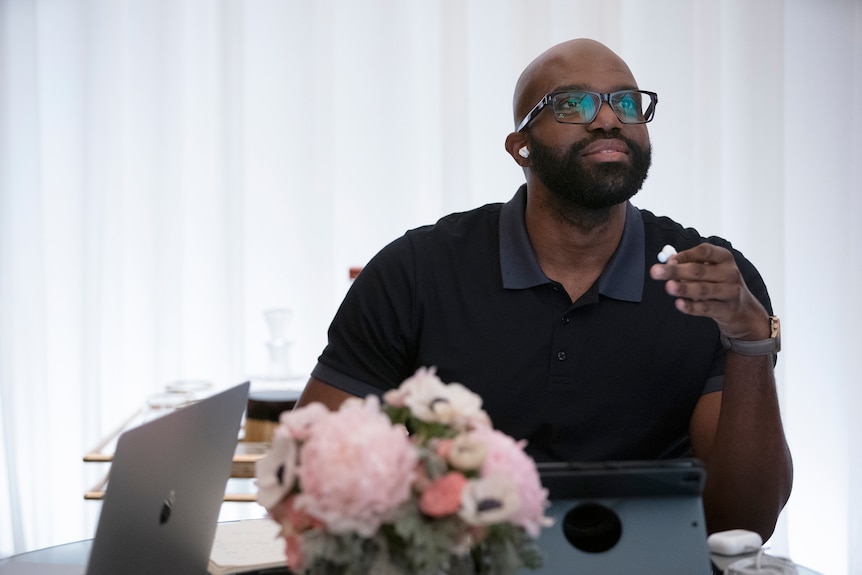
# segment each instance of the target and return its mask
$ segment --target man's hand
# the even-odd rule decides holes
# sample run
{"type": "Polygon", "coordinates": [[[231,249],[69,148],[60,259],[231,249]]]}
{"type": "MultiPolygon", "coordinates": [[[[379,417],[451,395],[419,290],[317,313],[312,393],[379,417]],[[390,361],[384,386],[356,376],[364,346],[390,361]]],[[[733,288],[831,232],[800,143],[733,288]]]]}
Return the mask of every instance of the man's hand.
{"type": "Polygon", "coordinates": [[[763,340],[770,336],[768,314],[764,307],[748,289],[732,255],[727,249],[706,242],[671,256],[665,264],[654,264],[649,273],[654,280],[666,280],[665,288],[668,294],[676,297],[675,305],[678,310],[689,315],[710,317],[716,321],[722,334],[729,338],[748,340],[763,340]]]}

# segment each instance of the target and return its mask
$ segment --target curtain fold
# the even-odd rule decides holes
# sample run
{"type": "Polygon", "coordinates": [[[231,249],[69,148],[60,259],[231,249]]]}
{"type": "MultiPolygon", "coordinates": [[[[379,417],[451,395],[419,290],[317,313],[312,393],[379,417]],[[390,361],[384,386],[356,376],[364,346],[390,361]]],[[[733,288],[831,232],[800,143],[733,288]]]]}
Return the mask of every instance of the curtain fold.
{"type": "Polygon", "coordinates": [[[777,374],[796,471],[796,487],[771,548],[825,573],[862,573],[850,543],[862,537],[859,440],[862,428],[850,406],[859,405],[854,327],[862,322],[856,291],[861,279],[858,226],[862,116],[853,104],[862,98],[862,3],[852,0],[677,1],[383,0],[0,0],[0,556],[92,536],[99,505],[81,497],[102,472],[82,463],[80,457],[151,395],[176,379],[208,379],[220,388],[264,374],[268,367],[266,309],[291,308],[291,365],[296,374],[308,374],[326,341],[326,329],[349,283],[348,272],[407,229],[432,222],[448,213],[510,198],[524,177],[502,146],[512,128],[511,95],[518,74],[531,59],[556,42],[581,35],[600,39],[626,58],[642,88],[660,92],[660,103],[651,129],[654,165],[635,204],[733,242],[763,272],[787,335],[777,374]]]}

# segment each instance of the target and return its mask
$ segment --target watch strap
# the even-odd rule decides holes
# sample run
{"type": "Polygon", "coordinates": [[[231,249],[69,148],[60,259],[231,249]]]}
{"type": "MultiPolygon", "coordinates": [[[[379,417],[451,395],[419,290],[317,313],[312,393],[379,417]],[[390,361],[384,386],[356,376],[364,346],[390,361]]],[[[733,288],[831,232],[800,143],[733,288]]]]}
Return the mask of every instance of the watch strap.
{"type": "Polygon", "coordinates": [[[780,351],[781,347],[780,342],[780,323],[777,316],[770,316],[770,338],[763,340],[750,341],[748,340],[732,339],[722,335],[720,337],[721,343],[725,349],[744,355],[752,356],[776,354],[780,351]]]}

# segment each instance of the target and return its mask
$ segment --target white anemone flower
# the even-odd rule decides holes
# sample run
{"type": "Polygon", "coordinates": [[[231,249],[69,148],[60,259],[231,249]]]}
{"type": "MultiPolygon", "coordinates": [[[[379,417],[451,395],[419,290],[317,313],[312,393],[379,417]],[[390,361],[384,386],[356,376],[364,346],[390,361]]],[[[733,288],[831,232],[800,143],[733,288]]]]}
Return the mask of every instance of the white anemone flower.
{"type": "Polygon", "coordinates": [[[486,444],[470,433],[461,433],[453,440],[451,448],[446,456],[447,462],[454,468],[463,471],[479,470],[487,457],[488,451],[486,444]]]}
{"type": "Polygon", "coordinates": [[[270,448],[264,457],[255,462],[256,485],[258,489],[257,498],[259,503],[267,509],[271,509],[281,501],[293,488],[296,482],[298,446],[285,425],[276,428],[270,448]]]}
{"type": "Polygon", "coordinates": [[[520,510],[520,501],[516,485],[507,476],[500,474],[494,474],[487,477],[470,480],[462,493],[462,505],[459,515],[465,522],[471,525],[484,526],[508,521],[520,510]]]}
{"type": "Polygon", "coordinates": [[[422,368],[418,369],[414,375],[406,380],[399,388],[384,395],[384,400],[391,405],[408,407],[414,416],[425,422],[449,425],[458,429],[464,429],[478,422],[491,422],[482,408],[482,398],[460,383],[444,384],[436,374],[435,368],[422,368]]]}
{"type": "Polygon", "coordinates": [[[418,368],[414,375],[404,380],[398,388],[389,390],[383,394],[383,401],[387,404],[396,407],[406,407],[408,398],[417,393],[420,388],[430,385],[438,384],[443,385],[442,381],[436,376],[436,367],[422,367],[418,368]],[[430,379],[430,383],[425,381],[430,379]]]}

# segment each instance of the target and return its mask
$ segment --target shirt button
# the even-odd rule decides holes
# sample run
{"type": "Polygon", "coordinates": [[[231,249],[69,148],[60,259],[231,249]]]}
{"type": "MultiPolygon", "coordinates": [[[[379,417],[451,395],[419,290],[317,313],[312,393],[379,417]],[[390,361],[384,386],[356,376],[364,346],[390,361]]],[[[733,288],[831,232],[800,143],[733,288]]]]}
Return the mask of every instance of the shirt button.
{"type": "Polygon", "coordinates": [[[562,316],[561,318],[561,322],[564,326],[565,325],[569,324],[570,320],[571,319],[567,316],[562,316]]]}
{"type": "Polygon", "coordinates": [[[563,351],[559,351],[557,354],[557,359],[560,361],[564,361],[566,358],[566,353],[563,351]]]}

